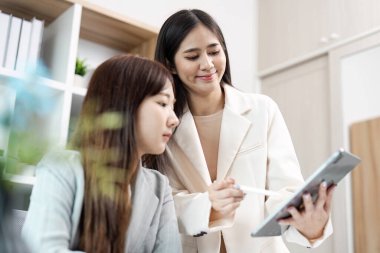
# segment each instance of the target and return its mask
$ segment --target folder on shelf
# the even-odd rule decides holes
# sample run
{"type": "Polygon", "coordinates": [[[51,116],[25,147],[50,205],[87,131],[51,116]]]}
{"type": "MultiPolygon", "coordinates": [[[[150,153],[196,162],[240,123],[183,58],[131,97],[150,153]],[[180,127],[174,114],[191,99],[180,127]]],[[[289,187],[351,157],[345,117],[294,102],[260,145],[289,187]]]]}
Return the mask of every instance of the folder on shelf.
{"type": "Polygon", "coordinates": [[[5,63],[5,58],[7,45],[9,29],[10,20],[11,16],[7,14],[0,12],[0,56],[0,67],[3,67],[5,63]]]}
{"type": "Polygon", "coordinates": [[[26,69],[28,58],[31,34],[32,24],[30,21],[23,19],[22,21],[20,37],[19,42],[18,51],[16,61],[16,68],[14,68],[18,71],[25,71],[26,69]]]}
{"type": "Polygon", "coordinates": [[[17,17],[13,16],[11,16],[11,18],[9,34],[7,45],[5,63],[4,67],[13,70],[15,69],[15,65],[16,61],[18,47],[20,35],[21,27],[21,19],[17,17]]]}
{"type": "Polygon", "coordinates": [[[41,45],[44,26],[44,21],[33,18],[31,22],[32,26],[31,29],[31,33],[29,49],[28,58],[28,66],[33,68],[37,65],[40,54],[41,45]]]}

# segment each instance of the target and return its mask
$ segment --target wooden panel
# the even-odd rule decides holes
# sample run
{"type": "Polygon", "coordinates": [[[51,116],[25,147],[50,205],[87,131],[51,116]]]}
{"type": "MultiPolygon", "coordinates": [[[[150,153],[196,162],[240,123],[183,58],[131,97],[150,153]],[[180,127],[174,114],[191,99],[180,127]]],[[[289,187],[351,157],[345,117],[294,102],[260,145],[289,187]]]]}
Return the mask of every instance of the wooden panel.
{"type": "Polygon", "coordinates": [[[0,9],[4,12],[10,14],[27,19],[31,19],[34,17],[41,19],[45,21],[45,25],[49,24],[56,18],[60,15],[72,5],[69,2],[60,0],[41,0],[37,1],[33,0],[0,0],[0,9]]]}
{"type": "Polygon", "coordinates": [[[355,252],[360,253],[367,253],[380,252],[380,196],[379,198],[380,190],[380,118],[375,119],[353,124],[350,130],[351,151],[362,159],[360,166],[353,171],[352,176],[353,198],[354,218],[355,252]]]}
{"type": "Polygon", "coordinates": [[[137,55],[146,57],[152,60],[154,59],[155,50],[156,46],[157,37],[154,37],[154,38],[144,43],[130,51],[130,53],[132,53],[137,54],[137,55]]]}
{"type": "MultiPolygon", "coordinates": [[[[85,39],[111,47],[121,51],[125,51],[127,52],[136,47],[153,38],[158,34],[156,29],[131,19],[110,11],[106,11],[100,8],[95,5],[91,5],[87,2],[83,2],[83,11],[81,29],[81,37],[85,39]]],[[[77,1],[71,0],[74,2],[79,2],[77,1]]]]}

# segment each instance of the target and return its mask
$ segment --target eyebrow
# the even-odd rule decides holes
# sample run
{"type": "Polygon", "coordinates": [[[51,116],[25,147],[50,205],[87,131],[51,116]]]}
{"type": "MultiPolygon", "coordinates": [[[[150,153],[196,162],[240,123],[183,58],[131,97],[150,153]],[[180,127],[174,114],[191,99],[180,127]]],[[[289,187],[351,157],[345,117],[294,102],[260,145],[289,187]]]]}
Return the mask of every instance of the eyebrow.
{"type": "MultiPolygon", "coordinates": [[[[169,94],[162,91],[157,94],[159,95],[161,95],[166,96],[170,101],[171,97],[169,94]]],[[[176,101],[175,97],[173,100],[174,104],[176,101]]]]}
{"type": "MultiPolygon", "coordinates": [[[[188,53],[196,51],[200,51],[200,48],[191,48],[186,50],[182,53],[188,53]]],[[[210,44],[206,47],[208,48],[212,48],[217,46],[221,44],[218,43],[214,43],[210,44]]]]}

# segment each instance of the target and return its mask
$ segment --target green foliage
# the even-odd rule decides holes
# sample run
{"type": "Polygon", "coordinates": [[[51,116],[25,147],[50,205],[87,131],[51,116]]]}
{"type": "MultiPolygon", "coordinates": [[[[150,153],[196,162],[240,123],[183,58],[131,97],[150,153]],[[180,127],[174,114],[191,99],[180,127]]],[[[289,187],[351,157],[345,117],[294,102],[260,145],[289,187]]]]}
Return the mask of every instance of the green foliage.
{"type": "Polygon", "coordinates": [[[87,73],[88,67],[88,65],[86,64],[84,59],[81,59],[77,58],[76,61],[75,74],[82,76],[83,76],[87,73]]]}
{"type": "Polygon", "coordinates": [[[5,107],[7,110],[0,111],[0,128],[9,136],[9,140],[7,140],[5,150],[1,151],[0,164],[0,171],[5,168],[7,174],[22,174],[24,165],[35,165],[57,140],[52,138],[52,131],[46,125],[47,119],[50,118],[56,104],[54,97],[55,91],[39,83],[40,76],[49,76],[45,66],[39,63],[36,69],[28,71],[24,78],[11,78],[3,79],[2,85],[12,94],[17,98],[15,104],[11,103],[10,95],[5,94],[5,98],[0,91],[0,101],[8,102],[9,108],[5,107]]]}

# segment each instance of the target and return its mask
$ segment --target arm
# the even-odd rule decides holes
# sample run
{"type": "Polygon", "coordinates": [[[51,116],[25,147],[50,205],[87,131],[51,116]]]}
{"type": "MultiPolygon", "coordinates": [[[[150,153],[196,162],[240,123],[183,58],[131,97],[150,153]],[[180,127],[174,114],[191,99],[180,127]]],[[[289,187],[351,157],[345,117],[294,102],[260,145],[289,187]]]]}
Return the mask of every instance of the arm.
{"type": "Polygon", "coordinates": [[[182,252],[182,248],[181,243],[179,236],[178,225],[175,212],[173,199],[171,191],[167,178],[165,178],[165,193],[164,197],[162,210],[160,216],[158,231],[154,248],[153,252],[160,252],[177,253],[182,252]]]}
{"type": "Polygon", "coordinates": [[[22,236],[31,252],[74,252],[69,249],[72,227],[72,220],[71,218],[75,196],[75,175],[71,168],[67,166],[64,161],[48,162],[44,158],[45,162],[41,162],[36,171],[37,180],[32,192],[30,205],[24,226],[22,232],[22,236]]]}

